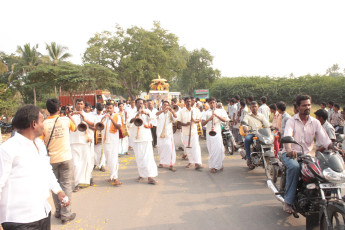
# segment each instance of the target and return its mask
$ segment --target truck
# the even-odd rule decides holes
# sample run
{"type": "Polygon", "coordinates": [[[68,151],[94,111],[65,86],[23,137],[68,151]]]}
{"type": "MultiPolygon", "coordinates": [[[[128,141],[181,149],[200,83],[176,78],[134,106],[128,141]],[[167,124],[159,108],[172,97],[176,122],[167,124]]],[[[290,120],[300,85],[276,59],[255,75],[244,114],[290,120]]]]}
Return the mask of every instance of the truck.
{"type": "Polygon", "coordinates": [[[85,102],[87,102],[94,106],[97,104],[95,103],[100,103],[105,104],[107,100],[111,100],[112,96],[110,92],[105,90],[95,90],[91,91],[77,92],[72,93],[68,92],[60,92],[59,97],[60,103],[61,101],[61,106],[71,105],[75,106],[75,100],[79,98],[83,98],[85,102]]]}

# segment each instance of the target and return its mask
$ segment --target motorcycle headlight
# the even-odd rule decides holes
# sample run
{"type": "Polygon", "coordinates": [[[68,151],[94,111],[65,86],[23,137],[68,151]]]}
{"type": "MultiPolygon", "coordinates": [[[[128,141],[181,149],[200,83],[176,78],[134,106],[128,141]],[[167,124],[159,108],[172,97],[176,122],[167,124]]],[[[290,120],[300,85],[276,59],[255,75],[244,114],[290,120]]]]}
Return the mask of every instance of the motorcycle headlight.
{"type": "Polygon", "coordinates": [[[345,182],[345,171],[344,171],[341,173],[336,172],[330,168],[328,168],[323,170],[323,174],[326,180],[328,180],[328,181],[337,183],[341,182],[345,182]]]}

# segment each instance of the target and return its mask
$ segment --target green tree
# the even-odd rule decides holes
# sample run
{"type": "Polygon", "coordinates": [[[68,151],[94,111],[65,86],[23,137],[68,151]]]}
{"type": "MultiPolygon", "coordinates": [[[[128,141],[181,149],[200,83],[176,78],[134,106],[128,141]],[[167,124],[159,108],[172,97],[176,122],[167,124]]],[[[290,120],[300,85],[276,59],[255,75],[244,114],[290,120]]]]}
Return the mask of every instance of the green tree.
{"type": "MultiPolygon", "coordinates": [[[[48,55],[54,66],[58,65],[58,63],[67,59],[72,56],[71,55],[71,54],[67,52],[68,48],[60,45],[56,44],[56,42],[52,42],[49,44],[46,43],[46,50],[48,50],[48,55]]],[[[55,97],[57,97],[57,92],[56,85],[54,85],[54,89],[55,97]]]]}
{"type": "Polygon", "coordinates": [[[160,75],[169,80],[176,76],[184,68],[186,63],[178,43],[178,38],[173,34],[163,29],[158,22],[154,22],[154,28],[150,31],[135,26],[125,30],[118,25],[115,32],[111,32],[107,31],[95,34],[88,42],[88,46],[83,59],[84,63],[97,64],[101,65],[113,71],[115,80],[124,88],[129,96],[133,98],[142,91],[147,91],[152,79],[160,75]]]}
{"type": "Polygon", "coordinates": [[[187,64],[185,69],[181,71],[180,75],[176,79],[177,88],[183,92],[193,96],[194,89],[204,89],[204,88],[208,89],[215,80],[219,79],[221,75],[220,71],[212,67],[213,59],[209,51],[203,48],[199,50],[198,49],[191,51],[187,59],[187,64]]]}
{"type": "Polygon", "coordinates": [[[54,66],[55,66],[61,61],[63,61],[72,56],[71,55],[71,54],[67,52],[68,48],[60,45],[56,44],[56,42],[52,42],[49,44],[46,43],[46,50],[48,50],[48,55],[54,66]]]}
{"type": "Polygon", "coordinates": [[[23,47],[19,46],[17,48],[17,53],[21,54],[22,68],[23,72],[22,79],[27,82],[25,82],[27,87],[31,84],[28,83],[31,83],[34,97],[34,105],[36,105],[36,93],[35,82],[30,81],[28,77],[28,73],[36,68],[36,67],[40,62],[40,58],[41,54],[37,51],[38,46],[37,44],[31,47],[30,43],[26,43],[23,47]]]}
{"type": "Polygon", "coordinates": [[[326,74],[327,76],[336,77],[340,77],[345,75],[340,72],[340,70],[339,72],[340,68],[338,64],[333,64],[331,67],[326,70],[326,74]]]}

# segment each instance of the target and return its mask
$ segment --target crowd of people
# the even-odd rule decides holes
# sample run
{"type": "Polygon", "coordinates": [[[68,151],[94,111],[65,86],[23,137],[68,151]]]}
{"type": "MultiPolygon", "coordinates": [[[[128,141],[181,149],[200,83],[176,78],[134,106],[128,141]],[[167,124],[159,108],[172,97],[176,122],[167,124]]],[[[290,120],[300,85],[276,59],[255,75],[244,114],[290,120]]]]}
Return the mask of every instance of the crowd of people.
{"type": "MultiPolygon", "coordinates": [[[[123,102],[108,101],[105,105],[98,102],[94,108],[82,98],[77,99],[74,108],[70,105],[62,108],[58,99],[47,99],[46,106],[49,114],[45,119],[39,108],[32,105],[25,105],[17,111],[12,123],[16,131],[14,136],[0,146],[0,221],[4,229],[14,229],[27,226],[38,226],[37,229],[49,229],[51,208],[47,202],[48,192],[52,190],[56,217],[63,223],[73,220],[76,216],[72,211],[70,203],[71,193],[95,184],[92,178],[92,170],[108,171],[110,172],[108,180],[110,186],[120,186],[119,157],[130,154],[128,149],[133,149],[138,169],[138,183],[146,178],[148,184],[157,185],[158,168],[168,168],[171,172],[176,172],[176,149],[183,150],[182,158],[189,161],[186,167],[201,171],[203,167],[199,137],[205,136],[209,155],[208,166],[211,174],[223,170],[224,149],[221,131],[222,124],[230,125],[237,146],[245,145],[247,165],[251,167],[250,146],[254,137],[250,133],[243,137],[240,130],[242,122],[253,127],[271,127],[275,136],[274,148],[276,153],[283,148],[279,141],[280,137],[288,135],[302,142],[310,153],[315,135],[318,148],[328,148],[335,139],[335,132],[343,132],[344,120],[344,109],[340,112],[340,106],[332,101],[321,104],[321,108],[315,112],[316,119],[310,116],[311,97],[304,95],[299,95],[294,103],[294,114],[292,118],[286,111],[286,104],[282,101],[267,106],[268,97],[260,97],[260,106],[251,95],[242,100],[239,95],[227,100],[227,111],[223,107],[222,103],[214,98],[209,98],[202,103],[198,98],[189,97],[157,102],[140,98],[123,102]],[[157,148],[159,159],[158,167],[154,158],[154,148],[157,148]]],[[[299,172],[293,158],[295,158],[295,150],[293,146],[284,148],[284,162],[287,166],[287,196],[284,208],[285,212],[292,212],[291,206],[294,196],[299,172]]]]}

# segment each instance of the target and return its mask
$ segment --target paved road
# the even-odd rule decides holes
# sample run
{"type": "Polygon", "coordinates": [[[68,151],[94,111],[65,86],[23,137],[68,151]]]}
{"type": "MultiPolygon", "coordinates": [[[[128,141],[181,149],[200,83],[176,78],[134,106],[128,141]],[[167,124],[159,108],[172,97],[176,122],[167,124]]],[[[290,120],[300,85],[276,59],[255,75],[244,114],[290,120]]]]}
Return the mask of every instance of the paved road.
{"type": "Polygon", "coordinates": [[[102,229],[106,230],[119,229],[151,229],[155,230],[168,229],[196,229],[200,230],[221,229],[266,229],[305,229],[305,220],[302,216],[298,219],[284,213],[281,205],[274,197],[266,185],[263,169],[256,169],[252,171],[248,171],[244,161],[236,154],[232,156],[226,156],[224,163],[224,171],[213,175],[208,171],[206,142],[202,139],[201,143],[204,168],[202,172],[184,168],[187,162],[178,157],[177,164],[177,169],[175,173],[165,169],[159,169],[159,185],[153,186],[143,182],[138,183],[134,180],[138,176],[134,154],[120,158],[120,179],[124,184],[120,187],[112,187],[105,182],[109,174],[105,172],[94,171],[94,175],[96,186],[80,190],[78,193],[73,193],[73,210],[77,213],[77,217],[73,222],[63,225],[52,216],[52,229],[88,229],[102,229]]]}

